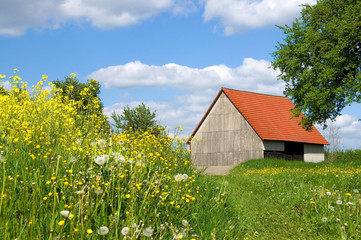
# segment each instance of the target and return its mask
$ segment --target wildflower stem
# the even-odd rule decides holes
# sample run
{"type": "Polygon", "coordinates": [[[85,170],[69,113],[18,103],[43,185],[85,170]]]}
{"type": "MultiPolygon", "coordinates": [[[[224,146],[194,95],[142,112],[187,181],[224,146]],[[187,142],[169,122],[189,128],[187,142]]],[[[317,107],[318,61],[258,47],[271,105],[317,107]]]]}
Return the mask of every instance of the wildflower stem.
{"type": "MultiPolygon", "coordinates": [[[[56,199],[56,188],[54,188],[54,190],[53,197],[54,195],[53,201],[53,205],[52,216],[50,229],[53,230],[55,221],[55,215],[56,201],[57,197],[56,199]]],[[[57,176],[59,166],[60,158],[59,156],[57,159],[57,165],[55,173],[55,176],[57,176]]],[[[49,240],[52,239],[53,231],[50,232],[49,240]]]]}
{"type": "Polygon", "coordinates": [[[3,180],[1,193],[0,204],[0,215],[1,217],[2,204],[4,196],[5,184],[5,178],[6,180],[5,175],[5,162],[3,162],[3,180]]]}

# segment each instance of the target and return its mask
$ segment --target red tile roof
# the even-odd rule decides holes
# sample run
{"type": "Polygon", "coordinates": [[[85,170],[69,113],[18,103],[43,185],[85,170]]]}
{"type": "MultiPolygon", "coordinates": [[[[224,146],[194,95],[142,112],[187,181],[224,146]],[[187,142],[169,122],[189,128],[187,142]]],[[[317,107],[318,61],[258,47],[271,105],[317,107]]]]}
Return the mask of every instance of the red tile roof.
{"type": "Polygon", "coordinates": [[[285,97],[262,94],[223,88],[222,88],[199,124],[191,136],[193,137],[213,106],[216,101],[223,91],[229,99],[257,133],[262,140],[269,140],[288,141],[308,143],[319,144],[329,144],[313,125],[311,131],[306,131],[299,123],[301,115],[299,118],[294,118],[290,119],[293,114],[289,111],[295,106],[290,99],[285,97]]]}

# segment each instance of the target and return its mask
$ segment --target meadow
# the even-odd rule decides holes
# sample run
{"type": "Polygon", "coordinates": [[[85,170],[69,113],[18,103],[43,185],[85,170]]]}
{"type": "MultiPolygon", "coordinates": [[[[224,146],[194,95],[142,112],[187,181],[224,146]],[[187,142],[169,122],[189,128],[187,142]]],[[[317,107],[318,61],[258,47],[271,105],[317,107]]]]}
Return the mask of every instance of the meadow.
{"type": "MultiPolygon", "coordinates": [[[[99,113],[101,102],[86,87],[81,93],[82,99],[78,101],[68,98],[72,90],[62,95],[51,83],[44,88],[48,78],[44,75],[37,85],[29,87],[15,72],[14,76],[10,76],[12,88],[8,91],[0,91],[0,239],[216,239],[360,239],[361,183],[361,150],[340,152],[333,157],[335,161],[316,164],[276,159],[251,160],[237,166],[226,176],[208,176],[196,171],[190,160],[190,155],[184,140],[164,134],[156,136],[148,132],[131,132],[115,133],[110,130],[105,116],[99,113]]],[[[177,127],[175,137],[182,130],[177,127]]]]}
{"type": "Polygon", "coordinates": [[[188,151],[182,139],[164,134],[155,136],[147,132],[134,132],[112,133],[107,125],[105,116],[99,114],[100,102],[85,88],[80,94],[83,98],[77,101],[70,99],[72,88],[68,89],[66,94],[58,94],[58,90],[51,83],[46,87],[47,76],[44,75],[36,86],[29,87],[17,74],[17,69],[11,78],[12,89],[0,93],[0,239],[196,239],[227,238],[228,231],[218,227],[227,224],[220,216],[224,216],[225,208],[222,184],[208,182],[191,164],[188,151]],[[211,214],[215,216],[213,221],[208,218],[211,214]]]}
{"type": "Polygon", "coordinates": [[[251,160],[235,167],[228,176],[209,176],[213,181],[228,182],[227,206],[238,220],[237,224],[234,228],[230,239],[361,239],[361,150],[337,152],[335,162],[307,163],[299,161],[287,161],[279,159],[261,159],[251,160]]]}

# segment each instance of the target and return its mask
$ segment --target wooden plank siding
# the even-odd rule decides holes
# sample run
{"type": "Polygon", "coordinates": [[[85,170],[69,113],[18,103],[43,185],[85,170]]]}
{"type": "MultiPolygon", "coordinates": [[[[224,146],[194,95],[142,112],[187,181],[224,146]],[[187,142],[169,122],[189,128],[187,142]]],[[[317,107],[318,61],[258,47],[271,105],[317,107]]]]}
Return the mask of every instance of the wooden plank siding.
{"type": "Polygon", "coordinates": [[[253,158],[264,158],[264,148],[262,140],[242,115],[223,92],[222,92],[210,110],[207,116],[202,123],[191,141],[191,147],[192,161],[199,166],[218,166],[235,165],[253,158]],[[201,141],[196,140],[201,138],[201,141]]]}

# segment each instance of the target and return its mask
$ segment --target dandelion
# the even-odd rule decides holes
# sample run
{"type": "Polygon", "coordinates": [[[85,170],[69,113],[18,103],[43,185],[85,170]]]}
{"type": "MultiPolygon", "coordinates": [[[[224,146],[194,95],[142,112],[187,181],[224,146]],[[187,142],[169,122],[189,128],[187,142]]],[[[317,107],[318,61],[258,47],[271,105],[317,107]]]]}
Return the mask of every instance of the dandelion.
{"type": "Polygon", "coordinates": [[[326,222],[328,220],[327,217],[323,217],[322,220],[322,222],[326,222]]]}
{"type": "Polygon", "coordinates": [[[175,235],[173,239],[175,240],[179,239],[183,239],[184,235],[184,233],[177,233],[179,234],[175,235]]]}
{"type": "Polygon", "coordinates": [[[336,203],[337,205],[341,205],[343,203],[342,200],[337,200],[336,203]]]}
{"type": "Polygon", "coordinates": [[[103,190],[101,189],[95,189],[94,191],[97,195],[101,195],[103,192],[103,190]]]}
{"type": "Polygon", "coordinates": [[[175,181],[179,182],[183,180],[182,175],[180,174],[178,174],[174,176],[175,181]]]}
{"type": "Polygon", "coordinates": [[[354,189],[353,192],[355,193],[359,193],[359,190],[358,189],[354,189]]]}
{"type": "Polygon", "coordinates": [[[151,237],[153,234],[154,229],[151,227],[147,227],[149,228],[145,228],[143,231],[143,235],[146,237],[151,237]]]}
{"type": "Polygon", "coordinates": [[[187,174],[182,174],[182,180],[187,180],[189,177],[187,174]]]}
{"type": "Polygon", "coordinates": [[[329,196],[333,195],[332,194],[332,193],[328,191],[328,192],[325,193],[329,196]]]}
{"type": "Polygon", "coordinates": [[[98,233],[100,235],[104,235],[108,234],[109,230],[108,227],[104,226],[103,226],[99,228],[98,233]]]}
{"type": "Polygon", "coordinates": [[[87,233],[89,234],[93,233],[92,229],[87,229],[87,233]]]}
{"type": "Polygon", "coordinates": [[[351,193],[346,193],[346,196],[351,196],[351,193]]]}
{"type": "Polygon", "coordinates": [[[71,156],[69,162],[72,163],[77,161],[77,158],[73,156],[71,156]]]}
{"type": "Polygon", "coordinates": [[[100,147],[104,147],[106,145],[106,141],[103,139],[101,139],[97,141],[97,143],[100,147]]]}
{"type": "Polygon", "coordinates": [[[60,214],[64,217],[66,218],[71,216],[72,215],[70,211],[66,210],[62,210],[61,212],[60,210],[60,214]]]}
{"type": "Polygon", "coordinates": [[[63,220],[59,221],[58,225],[61,226],[62,226],[66,223],[64,222],[66,221],[63,220]]]}
{"type": "Polygon", "coordinates": [[[187,227],[189,223],[188,222],[187,220],[182,220],[182,225],[185,227],[187,227]]]}
{"type": "Polygon", "coordinates": [[[124,236],[128,234],[129,234],[130,230],[128,227],[124,227],[121,231],[122,235],[124,235],[124,236]]]}
{"type": "Polygon", "coordinates": [[[0,157],[0,162],[6,162],[5,156],[4,158],[1,154],[0,157]]]}
{"type": "Polygon", "coordinates": [[[103,165],[108,161],[109,157],[108,155],[100,155],[102,156],[97,156],[95,160],[95,163],[99,165],[103,165]]]}

